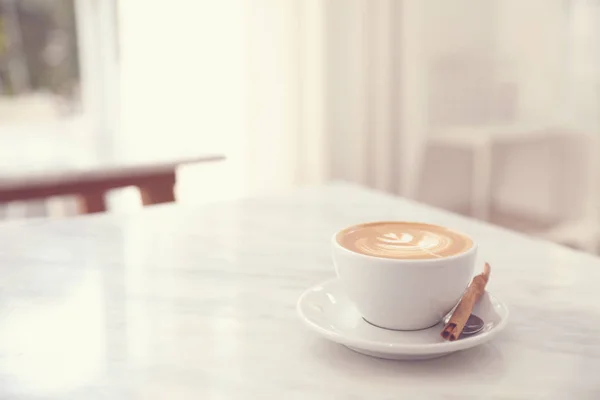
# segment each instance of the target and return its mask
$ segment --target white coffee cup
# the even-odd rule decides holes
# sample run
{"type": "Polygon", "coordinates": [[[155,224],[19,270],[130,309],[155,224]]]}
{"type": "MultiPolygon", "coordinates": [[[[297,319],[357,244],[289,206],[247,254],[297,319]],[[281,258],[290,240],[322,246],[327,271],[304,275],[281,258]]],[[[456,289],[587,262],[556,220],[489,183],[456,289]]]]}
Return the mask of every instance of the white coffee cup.
{"type": "Polygon", "coordinates": [[[367,322],[379,327],[396,330],[416,330],[429,328],[439,323],[448,312],[457,304],[469,283],[474,271],[477,249],[477,245],[474,241],[471,247],[462,253],[441,258],[415,259],[384,258],[356,252],[343,247],[338,241],[338,232],[332,237],[333,258],[337,274],[347,294],[367,322]]]}

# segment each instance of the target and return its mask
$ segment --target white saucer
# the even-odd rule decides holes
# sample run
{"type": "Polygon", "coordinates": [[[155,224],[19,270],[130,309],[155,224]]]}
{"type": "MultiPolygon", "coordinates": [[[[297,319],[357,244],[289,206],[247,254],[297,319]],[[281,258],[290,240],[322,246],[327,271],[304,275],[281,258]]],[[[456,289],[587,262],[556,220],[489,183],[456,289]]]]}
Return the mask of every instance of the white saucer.
{"type": "Polygon", "coordinates": [[[297,304],[298,313],[307,326],[326,338],[360,353],[380,358],[403,360],[414,360],[435,358],[482,344],[490,340],[505,327],[509,313],[505,304],[486,292],[474,309],[474,313],[485,322],[484,329],[478,334],[450,342],[443,340],[440,335],[443,328],[442,323],[427,329],[416,331],[394,331],[376,327],[365,321],[345,294],[338,279],[334,279],[315,286],[303,293],[297,304]]]}

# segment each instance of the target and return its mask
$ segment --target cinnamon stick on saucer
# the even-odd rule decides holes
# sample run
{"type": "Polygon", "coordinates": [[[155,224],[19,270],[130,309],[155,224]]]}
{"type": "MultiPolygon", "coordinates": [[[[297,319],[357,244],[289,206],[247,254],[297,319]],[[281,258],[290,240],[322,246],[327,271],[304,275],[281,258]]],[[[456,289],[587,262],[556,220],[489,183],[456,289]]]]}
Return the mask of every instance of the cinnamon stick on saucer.
{"type": "Polygon", "coordinates": [[[451,341],[457,340],[463,331],[464,327],[472,312],[474,306],[479,300],[485,291],[485,288],[490,276],[490,267],[487,262],[484,267],[484,272],[474,277],[472,281],[449,320],[442,331],[441,336],[445,339],[451,341]]]}

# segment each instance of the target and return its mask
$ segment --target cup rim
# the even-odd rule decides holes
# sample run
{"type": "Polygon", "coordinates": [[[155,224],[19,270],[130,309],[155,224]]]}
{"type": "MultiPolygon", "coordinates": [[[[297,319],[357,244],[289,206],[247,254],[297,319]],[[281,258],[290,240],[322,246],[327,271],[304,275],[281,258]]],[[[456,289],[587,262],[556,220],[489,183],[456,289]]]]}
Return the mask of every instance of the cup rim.
{"type": "Polygon", "coordinates": [[[368,221],[350,225],[335,232],[332,237],[333,246],[345,253],[371,260],[376,260],[379,262],[387,262],[399,264],[415,264],[417,263],[421,265],[428,264],[438,264],[447,260],[450,260],[468,256],[477,251],[478,245],[476,241],[469,235],[455,229],[442,225],[419,221],[391,220],[383,220],[379,221],[368,221]],[[338,242],[337,237],[341,232],[353,227],[368,224],[377,224],[380,223],[402,223],[409,224],[411,223],[439,227],[451,230],[470,239],[472,243],[472,246],[464,252],[453,255],[447,257],[422,259],[415,258],[411,259],[391,258],[364,254],[349,249],[343,246],[338,242]]]}

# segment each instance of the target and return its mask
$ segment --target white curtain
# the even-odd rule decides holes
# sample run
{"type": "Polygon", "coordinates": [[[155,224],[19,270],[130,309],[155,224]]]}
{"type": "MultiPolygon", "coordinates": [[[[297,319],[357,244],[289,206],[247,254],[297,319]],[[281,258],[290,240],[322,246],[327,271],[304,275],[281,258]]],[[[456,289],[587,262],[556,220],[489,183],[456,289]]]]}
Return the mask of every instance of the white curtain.
{"type": "MultiPolygon", "coordinates": [[[[403,127],[411,128],[415,135],[419,130],[415,97],[408,94],[419,71],[400,65],[406,29],[418,29],[417,22],[406,18],[398,1],[336,0],[244,0],[150,2],[130,0],[119,3],[122,100],[122,133],[118,140],[121,151],[142,157],[217,151],[227,154],[229,161],[219,166],[198,167],[189,177],[186,192],[196,200],[207,197],[205,187],[226,197],[274,191],[295,185],[320,183],[332,179],[350,180],[393,191],[400,191],[410,180],[401,175],[413,161],[415,150],[403,158],[399,152],[407,145],[399,140],[403,127]],[[413,108],[411,118],[404,115],[403,104],[413,108]]],[[[415,36],[410,36],[413,42],[406,50],[417,52],[415,36]]]]}

